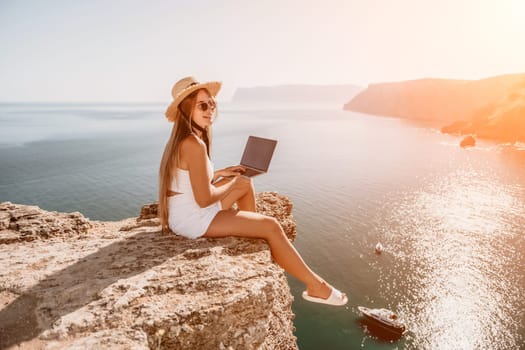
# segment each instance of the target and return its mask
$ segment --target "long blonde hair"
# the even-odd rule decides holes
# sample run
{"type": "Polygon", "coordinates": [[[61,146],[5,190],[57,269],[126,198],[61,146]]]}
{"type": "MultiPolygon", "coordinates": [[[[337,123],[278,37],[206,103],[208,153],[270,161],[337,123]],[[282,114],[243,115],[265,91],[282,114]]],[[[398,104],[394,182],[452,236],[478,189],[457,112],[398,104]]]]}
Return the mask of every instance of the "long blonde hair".
{"type": "MultiPolygon", "coordinates": [[[[211,98],[211,94],[205,89],[199,89],[188,95],[179,105],[176,112],[176,116],[170,137],[165,147],[159,169],[159,194],[158,215],[163,233],[169,232],[168,217],[168,193],[173,178],[177,178],[177,174],[176,170],[179,166],[179,158],[180,144],[190,135],[194,133],[193,128],[195,125],[192,121],[192,112],[196,104],[198,92],[202,90],[206,91],[211,98]]],[[[203,133],[203,140],[206,144],[208,157],[210,157],[211,149],[211,127],[207,127],[203,133]]]]}

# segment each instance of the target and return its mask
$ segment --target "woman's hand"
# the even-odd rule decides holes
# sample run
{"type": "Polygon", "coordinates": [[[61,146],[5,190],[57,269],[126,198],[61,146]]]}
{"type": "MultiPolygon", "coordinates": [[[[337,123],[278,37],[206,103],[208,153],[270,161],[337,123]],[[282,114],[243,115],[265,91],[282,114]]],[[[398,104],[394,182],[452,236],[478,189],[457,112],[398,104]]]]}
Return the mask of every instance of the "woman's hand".
{"type": "Polygon", "coordinates": [[[224,169],[218,171],[217,174],[218,176],[225,177],[236,176],[244,173],[247,170],[242,166],[238,165],[236,166],[231,166],[224,169]]]}
{"type": "Polygon", "coordinates": [[[212,184],[220,184],[224,183],[224,180],[229,179],[231,180],[232,178],[243,174],[246,170],[243,166],[237,165],[239,166],[232,166],[222,169],[215,171],[212,180],[212,184]]]}

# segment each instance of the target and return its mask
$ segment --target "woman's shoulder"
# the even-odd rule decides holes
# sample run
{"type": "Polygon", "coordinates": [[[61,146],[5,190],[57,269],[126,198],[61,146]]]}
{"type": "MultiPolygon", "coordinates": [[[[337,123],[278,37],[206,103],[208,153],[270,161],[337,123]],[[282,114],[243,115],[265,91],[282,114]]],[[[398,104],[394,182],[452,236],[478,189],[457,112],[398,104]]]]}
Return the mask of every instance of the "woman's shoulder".
{"type": "Polygon", "coordinates": [[[204,142],[196,135],[192,133],[192,134],[188,135],[181,143],[181,148],[184,153],[188,153],[201,152],[206,150],[206,146],[204,142]]]}

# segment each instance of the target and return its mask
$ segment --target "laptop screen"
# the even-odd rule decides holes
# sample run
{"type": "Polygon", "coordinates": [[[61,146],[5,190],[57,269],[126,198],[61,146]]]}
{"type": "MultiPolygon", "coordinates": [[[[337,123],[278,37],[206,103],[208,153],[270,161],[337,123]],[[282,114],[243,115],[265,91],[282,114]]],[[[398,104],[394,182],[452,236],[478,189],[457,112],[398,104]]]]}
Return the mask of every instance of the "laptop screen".
{"type": "Polygon", "coordinates": [[[241,165],[242,165],[266,172],[267,171],[275,149],[277,141],[253,136],[249,136],[241,161],[241,165]]]}

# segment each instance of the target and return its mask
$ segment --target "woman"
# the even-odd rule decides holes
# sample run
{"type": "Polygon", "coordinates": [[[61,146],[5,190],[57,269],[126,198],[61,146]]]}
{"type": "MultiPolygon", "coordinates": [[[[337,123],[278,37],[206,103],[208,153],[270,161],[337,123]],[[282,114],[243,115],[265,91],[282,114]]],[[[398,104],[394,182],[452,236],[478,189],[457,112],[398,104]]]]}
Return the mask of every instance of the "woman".
{"type": "Polygon", "coordinates": [[[305,299],[314,302],[335,305],[345,305],[348,300],[344,294],[329,285],[309,268],[287,238],[277,219],[256,213],[255,196],[253,184],[250,178],[242,176],[244,168],[240,166],[234,166],[219,170],[214,172],[210,158],[211,136],[211,127],[216,110],[215,98],[221,87],[221,82],[198,83],[193,77],[186,77],[177,82],[172,89],[173,100],[166,112],[166,118],[174,123],[170,138],[166,145],[160,166],[159,177],[159,215],[163,231],[171,230],[180,235],[193,239],[201,237],[215,238],[233,236],[265,239],[269,244],[273,258],[281,267],[304,283],[308,289],[302,293],[305,299]],[[236,202],[238,210],[231,209],[236,202]]]}

